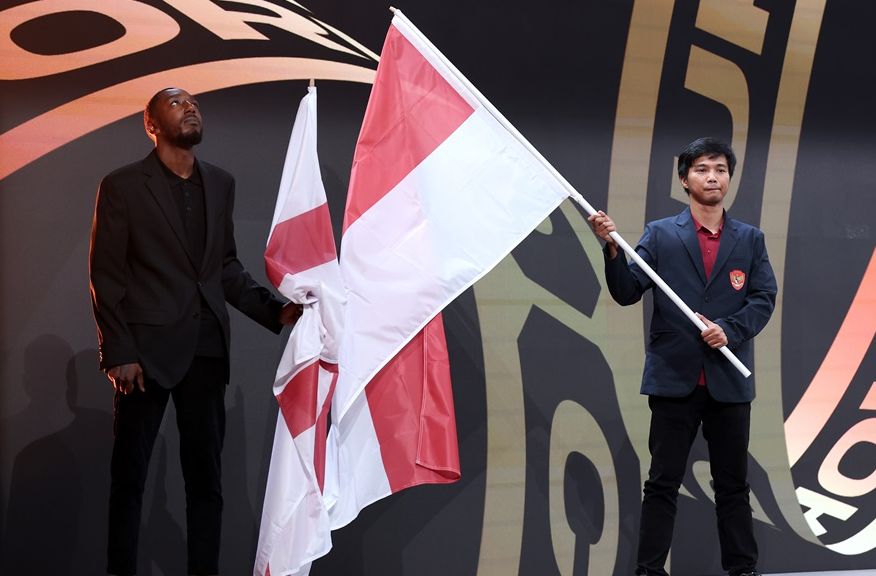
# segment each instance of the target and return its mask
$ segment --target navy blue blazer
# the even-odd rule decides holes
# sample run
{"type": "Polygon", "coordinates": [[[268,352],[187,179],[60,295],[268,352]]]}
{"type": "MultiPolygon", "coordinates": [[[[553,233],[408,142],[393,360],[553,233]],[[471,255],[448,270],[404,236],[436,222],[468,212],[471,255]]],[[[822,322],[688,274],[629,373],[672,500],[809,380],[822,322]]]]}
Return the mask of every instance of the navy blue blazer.
{"type": "MultiPolygon", "coordinates": [[[[706,280],[701,250],[689,207],[676,216],[661,219],[648,224],[635,250],[678,295],[689,307],[722,327],[728,339],[728,346],[744,365],[753,369],[753,338],[767,324],[775,305],[777,283],[767,255],[763,233],[755,227],[725,216],[717,258],[710,278],[706,280]]],[[[701,370],[705,371],[707,388],[714,399],[725,402],[750,402],[755,396],[753,377],[744,378],[723,355],[703,342],[698,329],[634,262],[629,264],[625,255],[610,259],[606,250],[605,269],[608,288],[615,301],[622,305],[637,303],[646,291],[653,288],[654,304],[647,346],[641,393],[655,396],[680,397],[688,395],[697,384],[701,370]]]]}

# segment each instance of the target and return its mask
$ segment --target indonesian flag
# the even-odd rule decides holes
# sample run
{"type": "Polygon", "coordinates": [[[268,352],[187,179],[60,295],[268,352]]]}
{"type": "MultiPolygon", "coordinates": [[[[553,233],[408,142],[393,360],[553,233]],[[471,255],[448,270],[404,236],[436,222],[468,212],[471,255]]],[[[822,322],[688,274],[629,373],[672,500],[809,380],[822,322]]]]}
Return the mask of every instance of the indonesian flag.
{"type": "Polygon", "coordinates": [[[447,482],[458,478],[459,467],[446,346],[439,311],[489,271],[553,211],[568,194],[555,172],[398,10],[387,35],[354,156],[341,246],[341,267],[347,291],[344,328],[339,353],[340,372],[332,410],[337,453],[329,456],[339,472],[330,514],[333,529],[351,521],[365,505],[407,486],[428,482],[447,482]]]}
{"type": "Polygon", "coordinates": [[[343,290],[325,192],[320,175],[316,144],[316,88],[311,86],[300,104],[289,143],[273,221],[265,254],[266,270],[271,281],[286,298],[304,305],[303,314],[292,331],[277,371],[273,390],[281,409],[278,416],[265,496],[254,572],[256,576],[308,575],[311,561],[327,553],[331,546],[329,517],[323,496],[328,412],[337,378],[337,351],[342,319],[343,290]]]}

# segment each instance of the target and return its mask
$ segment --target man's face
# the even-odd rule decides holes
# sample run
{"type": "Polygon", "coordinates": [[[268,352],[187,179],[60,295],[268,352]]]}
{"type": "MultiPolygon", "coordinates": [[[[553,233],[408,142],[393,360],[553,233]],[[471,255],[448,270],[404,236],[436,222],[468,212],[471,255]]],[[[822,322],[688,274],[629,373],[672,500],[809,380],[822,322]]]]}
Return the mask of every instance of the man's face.
{"type": "Polygon", "coordinates": [[[156,138],[178,147],[188,149],[201,142],[203,131],[203,120],[197,100],[184,90],[174,88],[163,91],[157,101],[147,124],[147,129],[156,138]]]}
{"type": "Polygon", "coordinates": [[[721,204],[728,190],[730,179],[729,171],[726,157],[722,154],[709,156],[700,156],[693,161],[686,177],[681,178],[681,183],[688,190],[692,202],[696,202],[703,205],[716,206],[721,204]]]}

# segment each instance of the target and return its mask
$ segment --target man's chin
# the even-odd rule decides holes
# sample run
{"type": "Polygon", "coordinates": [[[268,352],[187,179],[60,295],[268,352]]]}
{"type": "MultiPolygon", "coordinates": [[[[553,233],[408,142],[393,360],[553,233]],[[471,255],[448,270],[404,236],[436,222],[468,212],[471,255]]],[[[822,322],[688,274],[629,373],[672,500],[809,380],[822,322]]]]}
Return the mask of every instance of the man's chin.
{"type": "Polygon", "coordinates": [[[201,143],[203,136],[201,130],[192,132],[180,134],[173,143],[180,148],[189,149],[201,143]]]}
{"type": "Polygon", "coordinates": [[[718,206],[723,202],[725,195],[713,194],[705,194],[699,197],[700,203],[709,206],[718,206]]]}

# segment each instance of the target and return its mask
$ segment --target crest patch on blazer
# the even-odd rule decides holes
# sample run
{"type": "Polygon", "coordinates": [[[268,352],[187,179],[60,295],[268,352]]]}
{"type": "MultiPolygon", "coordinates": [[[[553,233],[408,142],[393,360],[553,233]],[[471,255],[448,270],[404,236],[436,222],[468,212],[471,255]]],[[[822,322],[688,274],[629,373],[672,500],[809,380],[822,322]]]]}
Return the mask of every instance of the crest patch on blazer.
{"type": "Polygon", "coordinates": [[[733,288],[738,291],[742,289],[745,283],[746,275],[744,272],[738,269],[733,269],[729,275],[730,279],[730,283],[733,288]]]}

